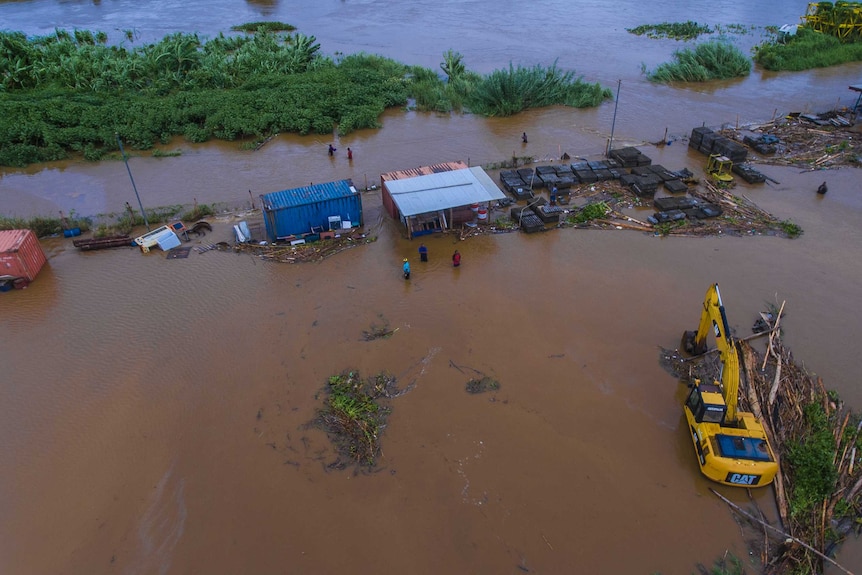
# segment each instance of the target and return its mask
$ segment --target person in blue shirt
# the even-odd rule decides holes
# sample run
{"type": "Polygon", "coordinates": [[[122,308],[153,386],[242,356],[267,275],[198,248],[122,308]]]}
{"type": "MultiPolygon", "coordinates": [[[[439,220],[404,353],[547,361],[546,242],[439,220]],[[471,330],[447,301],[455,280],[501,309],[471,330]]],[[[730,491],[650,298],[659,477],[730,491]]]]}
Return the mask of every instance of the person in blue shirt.
{"type": "Polygon", "coordinates": [[[420,257],[420,261],[425,262],[429,261],[428,260],[428,250],[424,243],[419,246],[418,250],[420,257]]]}
{"type": "Polygon", "coordinates": [[[402,267],[405,280],[409,280],[411,271],[410,270],[410,266],[409,262],[407,258],[406,257],[403,261],[403,267],[402,267]]]}

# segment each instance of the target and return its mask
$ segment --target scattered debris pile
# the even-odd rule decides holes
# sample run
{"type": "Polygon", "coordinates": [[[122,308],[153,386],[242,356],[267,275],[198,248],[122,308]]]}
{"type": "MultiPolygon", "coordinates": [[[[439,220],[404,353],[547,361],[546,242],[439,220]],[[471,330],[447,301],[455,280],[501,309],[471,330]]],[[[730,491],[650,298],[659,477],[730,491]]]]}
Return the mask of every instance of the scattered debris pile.
{"type": "Polygon", "coordinates": [[[318,262],[346,250],[375,241],[377,237],[368,237],[364,234],[357,233],[355,234],[345,235],[340,238],[334,238],[296,245],[260,243],[237,243],[234,247],[235,251],[253,254],[264,260],[285,263],[318,262]]]}
{"type": "Polygon", "coordinates": [[[724,136],[740,141],[760,155],[755,161],[766,164],[799,166],[813,170],[852,165],[857,166],[862,165],[862,125],[855,124],[855,117],[849,112],[833,112],[819,114],[792,114],[764,124],[737,129],[726,129],[719,132],[724,136]]]}
{"type": "Polygon", "coordinates": [[[325,390],[327,396],[325,402],[313,423],[321,427],[336,447],[339,457],[338,463],[329,467],[345,468],[347,464],[342,458],[367,467],[373,467],[380,452],[380,435],[391,409],[380,402],[396,396],[398,392],[395,378],[385,372],[363,380],[358,371],[348,371],[341,374],[329,377],[325,390]]]}

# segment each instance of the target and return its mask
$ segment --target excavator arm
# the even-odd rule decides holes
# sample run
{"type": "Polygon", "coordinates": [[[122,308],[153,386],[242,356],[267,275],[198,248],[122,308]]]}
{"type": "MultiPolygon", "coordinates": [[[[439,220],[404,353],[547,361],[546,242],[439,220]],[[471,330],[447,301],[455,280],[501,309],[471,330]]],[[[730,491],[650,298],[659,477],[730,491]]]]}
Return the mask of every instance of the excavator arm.
{"type": "Polygon", "coordinates": [[[698,355],[705,353],[708,349],[707,337],[710,332],[715,336],[716,346],[720,354],[721,366],[721,374],[717,383],[721,386],[722,392],[727,409],[726,420],[730,422],[736,422],[739,381],[739,362],[734,340],[730,335],[730,331],[718,284],[714,283],[707,291],[704,301],[699,326],[696,332],[685,332],[684,339],[684,348],[689,354],[698,355]]]}

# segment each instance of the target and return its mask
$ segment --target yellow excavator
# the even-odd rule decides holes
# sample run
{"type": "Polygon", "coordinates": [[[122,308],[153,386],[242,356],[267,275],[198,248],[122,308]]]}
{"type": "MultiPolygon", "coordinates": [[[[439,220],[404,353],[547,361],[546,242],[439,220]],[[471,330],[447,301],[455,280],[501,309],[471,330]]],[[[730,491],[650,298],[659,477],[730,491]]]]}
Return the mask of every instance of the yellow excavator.
{"type": "Polygon", "coordinates": [[[683,347],[689,354],[698,355],[707,352],[707,337],[710,332],[715,336],[717,350],[720,354],[721,371],[719,379],[710,384],[695,378],[684,404],[684,411],[696,452],[701,472],[710,479],[726,485],[749,487],[765,486],[772,482],[779,468],[763,427],[754,414],[737,410],[740,370],[736,344],[731,336],[718,284],[713,284],[706,293],[699,326],[697,332],[685,331],[683,338],[683,347]]]}

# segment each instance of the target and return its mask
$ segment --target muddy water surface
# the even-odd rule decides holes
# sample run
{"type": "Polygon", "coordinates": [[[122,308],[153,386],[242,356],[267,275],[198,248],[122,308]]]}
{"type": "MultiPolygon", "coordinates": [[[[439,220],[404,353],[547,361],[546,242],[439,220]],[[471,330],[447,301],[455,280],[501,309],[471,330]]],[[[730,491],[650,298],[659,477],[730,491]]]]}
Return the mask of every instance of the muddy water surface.
{"type": "MultiPolygon", "coordinates": [[[[685,390],[658,367],[658,346],[674,347],[683,329],[693,328],[708,283],[720,281],[732,326],[743,336],[764,304],[787,300],[786,337],[796,356],[853,404],[862,405],[857,382],[860,362],[847,346],[861,338],[855,299],[862,279],[859,172],[846,169],[821,173],[763,167],[778,183],[738,190],[781,218],[794,220],[806,231],[802,238],[657,238],[632,232],[559,230],[536,236],[506,234],[469,239],[429,238],[430,263],[415,262],[411,282],[399,278],[400,261],[417,250],[383,214],[376,191],[364,194],[365,220],[377,241],[313,265],[268,264],[247,256],[210,252],[179,261],[123,249],[82,255],[62,238],[43,242],[51,263],[29,289],[0,295],[0,435],[0,571],[7,573],[522,573],[689,573],[694,563],[745,549],[737,525],[698,473],[678,408],[685,390]],[[393,372],[412,391],[394,401],[378,473],[326,470],[335,457],[323,434],[309,427],[327,376],[345,369],[393,372]],[[468,395],[463,388],[475,369],[498,379],[503,386],[494,394],[468,395]],[[399,331],[390,340],[361,341],[362,331],[384,320],[399,331]],[[458,271],[448,265],[454,248],[465,256],[458,271]],[[813,190],[828,177],[830,194],[819,199],[813,190]]],[[[256,153],[241,153],[231,144],[186,147],[180,158],[134,157],[129,163],[146,204],[246,200],[249,195],[346,177],[371,184],[385,171],[456,159],[482,164],[524,154],[556,159],[561,151],[595,158],[607,144],[613,108],[607,104],[595,110],[549,109],[502,120],[387,112],[383,128],[338,139],[339,155],[325,155],[326,138],[281,136],[256,153]],[[341,154],[348,145],[356,152],[352,165],[341,154]],[[523,149],[518,135],[526,129],[531,142],[523,149]]],[[[182,12],[187,3],[163,3],[160,20],[128,3],[0,2],[0,13],[14,30],[30,22],[95,28],[188,19],[183,29],[213,32],[235,22],[263,18],[290,21],[345,51],[424,53],[435,67],[438,53],[456,44],[395,30],[392,3],[318,3],[312,13],[288,3],[212,3],[207,11],[182,12]]],[[[701,125],[761,117],[842,97],[855,67],[751,80],[702,90],[646,87],[622,93],[615,138],[624,143],[651,141],[701,125]]],[[[133,197],[122,163],[65,163],[4,172],[0,184],[2,213],[96,212],[118,210],[133,197]]],[[[415,7],[416,14],[463,27],[456,37],[474,38],[461,50],[498,66],[530,46],[544,63],[572,41],[521,37],[519,25],[488,31],[474,22],[493,7],[480,2],[415,7]]],[[[670,169],[701,169],[703,158],[679,143],[643,151],[670,169]]],[[[613,59],[642,59],[640,40],[605,30],[613,59]]],[[[768,12],[750,13],[749,3],[727,3],[728,22],[776,23],[768,12]]],[[[628,26],[650,21],[698,19],[700,15],[642,14],[622,3],[628,26]]],[[[626,65],[609,63],[605,83],[629,73],[623,87],[639,81],[626,65]]],[[[230,239],[230,221],[218,220],[204,242],[230,239]]],[[[605,16],[598,3],[585,3],[577,14],[589,23],[605,16]]],[[[850,569],[862,565],[858,546],[850,546],[839,557],[850,569]]],[[[759,489],[753,495],[769,511],[771,491],[759,489]]],[[[741,504],[748,500],[741,491],[721,489],[741,504]]]]}

